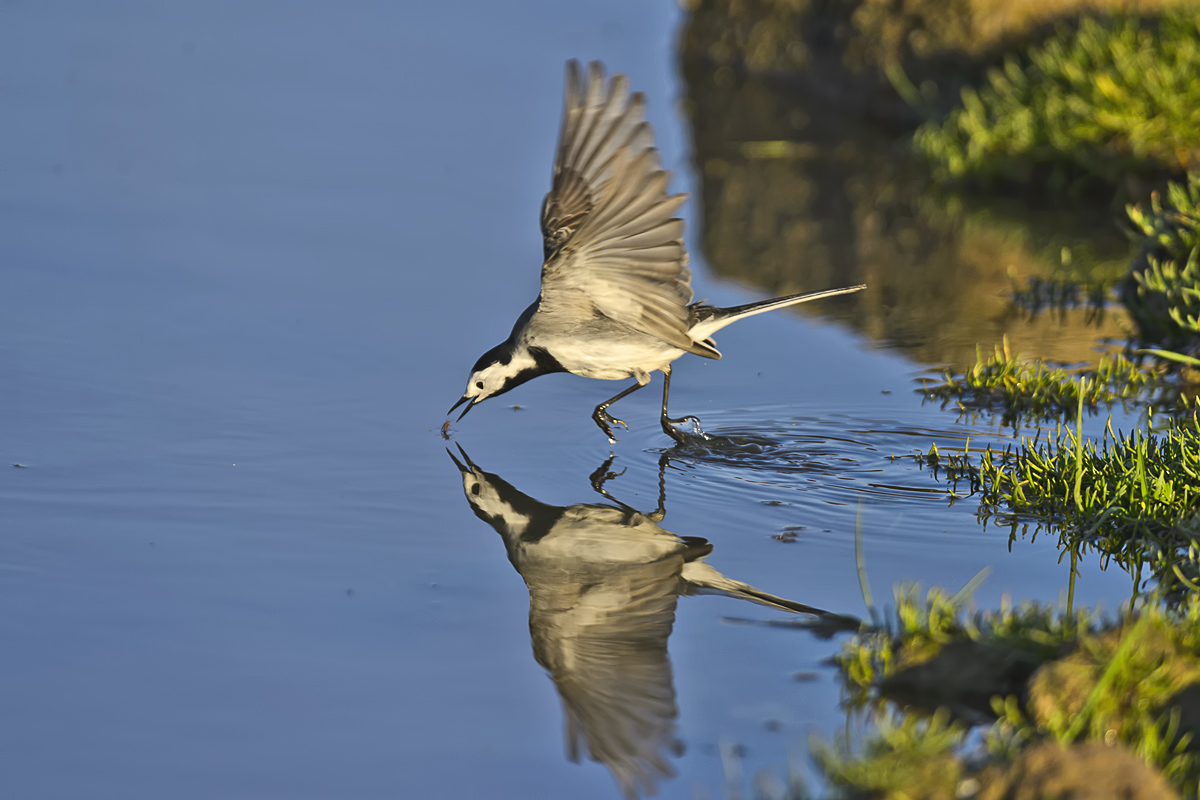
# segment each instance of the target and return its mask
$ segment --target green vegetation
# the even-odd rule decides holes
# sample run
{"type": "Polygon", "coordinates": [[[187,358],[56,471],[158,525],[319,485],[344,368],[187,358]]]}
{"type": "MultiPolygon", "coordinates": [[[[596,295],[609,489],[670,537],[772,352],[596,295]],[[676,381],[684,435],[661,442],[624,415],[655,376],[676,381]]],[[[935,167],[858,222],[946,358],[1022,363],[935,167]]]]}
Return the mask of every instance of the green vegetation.
{"type": "Polygon", "coordinates": [[[1149,208],[1129,206],[1127,212],[1134,227],[1139,253],[1121,290],[1122,298],[1138,326],[1139,338],[1145,343],[1176,351],[1200,354],[1200,172],[1189,176],[1187,185],[1171,183],[1168,192],[1168,204],[1164,207],[1158,194],[1153,194],[1149,208]]]}
{"type": "MultiPolygon", "coordinates": [[[[1004,651],[1026,653],[1037,664],[1055,656],[1063,646],[1091,624],[1085,612],[1063,617],[1050,608],[1036,604],[1024,604],[1018,607],[1006,606],[998,611],[986,611],[967,618],[964,612],[974,590],[982,578],[982,574],[953,596],[939,587],[931,588],[923,599],[918,585],[905,583],[894,590],[894,608],[891,618],[873,626],[865,626],[835,659],[849,689],[852,706],[862,706],[878,699],[877,691],[897,688],[893,681],[896,675],[928,663],[949,644],[968,642],[978,647],[978,654],[1004,651]]],[[[974,689],[970,682],[955,687],[941,682],[942,700],[974,689]]],[[[977,676],[964,676],[959,680],[972,682],[977,676]]],[[[990,707],[990,694],[984,699],[984,708],[990,707]]],[[[947,704],[933,703],[930,709],[947,704]]]]}
{"type": "MultiPolygon", "coordinates": [[[[989,69],[1001,65],[1006,56],[1034,46],[1053,34],[1054,23],[1070,24],[1084,16],[1125,12],[1132,5],[1126,0],[736,0],[680,0],[689,15],[679,46],[685,62],[724,71],[726,83],[739,75],[789,78],[796,87],[816,88],[825,104],[857,112],[868,108],[872,114],[916,127],[930,110],[949,112],[963,86],[979,84],[989,69]],[[819,72],[814,84],[806,79],[819,72]]],[[[1137,0],[1138,13],[1153,14],[1188,4],[1188,0],[1137,0]]]]}
{"type": "Polygon", "coordinates": [[[1034,517],[1057,526],[1063,546],[1078,553],[1091,547],[1138,577],[1145,563],[1163,583],[1172,583],[1172,575],[1182,578],[1178,562],[1193,540],[1200,540],[1200,416],[1194,412],[1162,432],[1114,433],[1109,424],[1100,443],[1082,436],[1081,431],[1061,427],[1044,440],[1024,438],[1017,452],[1000,455],[985,449],[978,468],[982,517],[999,513],[1012,520],[1034,517]]]}
{"type": "MultiPolygon", "coordinates": [[[[1046,308],[1058,312],[1083,305],[1093,314],[1103,314],[1108,290],[1114,285],[1137,328],[1135,341],[1151,346],[1137,351],[1158,361],[1135,362],[1121,354],[1104,355],[1093,368],[1053,368],[1043,361],[1026,362],[1010,351],[1007,338],[987,360],[977,351],[976,363],[961,374],[947,368],[935,385],[922,379],[922,393],[965,412],[988,411],[1003,413],[1004,423],[1016,425],[1024,419],[1041,420],[1073,416],[1081,398],[1089,411],[1121,401],[1151,402],[1153,390],[1167,388],[1164,368],[1179,365],[1191,370],[1199,369],[1200,339],[1200,173],[1191,174],[1187,185],[1169,183],[1167,205],[1153,192],[1149,207],[1128,206],[1138,252],[1124,279],[1116,284],[1070,270],[1070,259],[1064,251],[1065,274],[1070,277],[1030,278],[1024,287],[1014,287],[1013,305],[1033,317],[1046,308]]],[[[1185,396],[1183,387],[1172,387],[1170,395],[1185,396]]]]}
{"type": "Polygon", "coordinates": [[[1070,419],[1082,406],[1092,411],[1101,405],[1111,405],[1119,400],[1143,397],[1159,383],[1156,373],[1133,362],[1120,354],[1102,356],[1095,367],[1068,371],[1062,368],[1052,368],[1042,361],[1023,361],[1018,354],[1011,353],[1006,339],[987,360],[978,354],[976,363],[965,374],[957,375],[951,370],[944,371],[941,382],[931,386],[924,382],[921,390],[928,398],[942,400],[943,406],[953,403],[962,411],[979,410],[999,411],[1005,424],[1016,426],[1024,419],[1051,419],[1064,416],[1070,419]]]}
{"type": "MultiPolygon", "coordinates": [[[[979,517],[1009,527],[1013,538],[1049,529],[1071,564],[1065,607],[1010,603],[997,611],[966,612],[971,587],[955,595],[903,585],[886,620],[875,613],[837,658],[849,707],[875,728],[865,741],[812,742],[812,752],[835,796],[978,797],[1071,796],[1089,786],[1142,786],[1132,797],[1200,794],[1200,423],[1195,400],[1200,353],[1200,2],[1097,0],[691,0],[682,49],[703,209],[703,247],[715,270],[779,293],[861,280],[874,288],[844,308],[826,310],[925,363],[955,364],[922,387],[926,397],[967,415],[998,414],[1006,425],[1050,425],[1007,449],[914,452],[914,462],[944,476],[954,503],[960,480],[979,501],[979,517]],[[1128,571],[1135,585],[1125,613],[1107,618],[1073,608],[1073,584],[1083,554],[1128,571]],[[1132,249],[1102,210],[1059,206],[1042,214],[1014,197],[957,195],[936,185],[1047,189],[1108,205],[1114,194],[1148,202],[1128,208],[1132,249]],[[1098,427],[1106,408],[1119,405],[1144,422],[1131,432],[1098,427]],[[898,158],[893,143],[914,129],[916,158],[898,158]],[[1012,289],[1016,313],[997,314],[994,299],[1012,289]],[[1148,190],[1187,173],[1187,182],[1152,195],[1148,190]],[[833,118],[830,106],[872,121],[833,118]],[[1097,342],[1118,342],[1096,360],[1097,342]]],[[[796,781],[785,793],[760,788],[759,797],[802,796],[796,781]]]]}
{"type": "MultiPolygon", "coordinates": [[[[1107,760],[1123,764],[1124,775],[1108,775],[1105,781],[1131,781],[1128,770],[1142,770],[1138,784],[1170,794],[1163,781],[1194,796],[1200,786],[1200,762],[1195,734],[1200,733],[1200,599],[1194,596],[1178,608],[1151,601],[1135,613],[1108,620],[1090,612],[1063,613],[1033,604],[970,615],[965,612],[966,591],[951,596],[936,588],[922,599],[916,586],[897,589],[894,614],[888,625],[865,628],[846,644],[836,662],[851,693],[871,693],[880,711],[879,730],[856,754],[846,740],[832,746],[817,740],[812,747],[818,765],[834,785],[878,797],[1003,796],[1029,777],[1031,757],[1045,759],[1044,747],[1055,744],[1059,758],[1088,759],[1088,744],[1105,745],[1107,760]],[[962,708],[960,696],[967,690],[986,696],[985,717],[962,708]],[[981,722],[989,725],[982,750],[968,750],[968,729],[981,722]],[[995,664],[999,653],[1010,654],[1004,664],[995,664]],[[918,708],[939,708],[929,717],[918,708]],[[1153,767],[1159,778],[1137,762],[1153,767]]],[[[1082,787],[1101,778],[1088,769],[1079,777],[1082,787]]]]}
{"type": "Polygon", "coordinates": [[[878,733],[865,743],[861,754],[855,754],[847,736],[832,746],[819,740],[812,740],[811,747],[814,759],[823,774],[834,787],[874,796],[892,797],[955,798],[960,784],[967,770],[961,752],[966,734],[965,726],[951,722],[948,713],[939,712],[928,718],[909,715],[883,716],[878,721],[878,733]]]}
{"type": "Polygon", "coordinates": [[[890,119],[909,130],[917,129],[914,150],[932,165],[938,180],[979,185],[1017,184],[1071,191],[1078,196],[1096,184],[1136,195],[1145,179],[1154,182],[1200,167],[1200,41],[1200,4],[1195,0],[823,0],[686,0],[689,16],[680,47],[686,65],[717,73],[717,82],[729,90],[744,76],[786,77],[788,86],[818,96],[823,106],[890,119]]]}
{"type": "Polygon", "coordinates": [[[1063,28],[1054,39],[1030,50],[1026,58],[1009,58],[1002,69],[990,70],[986,87],[962,91],[962,105],[940,123],[928,123],[915,134],[914,147],[933,164],[935,176],[943,180],[969,180],[979,183],[1041,183],[1047,173],[1050,188],[1079,190],[1095,178],[1117,187],[1130,175],[1178,174],[1200,164],[1200,81],[1200,9],[1169,12],[1152,25],[1133,17],[1083,20],[1078,29],[1063,28]]]}
{"type": "MultiPolygon", "coordinates": [[[[1034,43],[1052,33],[1046,29],[1054,23],[1088,16],[1128,11],[1131,4],[1116,0],[859,0],[853,4],[851,32],[848,44],[849,53],[863,63],[881,65],[905,62],[907,69],[920,63],[953,58],[964,64],[986,62],[997,53],[1034,43]]],[[[1181,5],[1179,0],[1140,0],[1134,4],[1141,14],[1159,13],[1165,8],[1181,5]]]]}
{"type": "MultiPolygon", "coordinates": [[[[1135,582],[1129,613],[1109,621],[1089,612],[1058,611],[1031,604],[966,615],[964,591],[952,597],[937,589],[922,598],[913,586],[897,590],[894,616],[888,624],[864,627],[837,659],[852,705],[881,713],[877,733],[856,752],[846,743],[813,745],[818,764],[848,796],[1067,796],[1090,785],[1122,786],[1144,797],[1200,794],[1200,416],[1185,389],[1162,369],[1173,362],[1195,370],[1200,296],[1197,280],[1200,180],[1193,176],[1188,187],[1171,185],[1167,206],[1155,197],[1149,209],[1130,208],[1140,249],[1122,292],[1144,342],[1189,352],[1153,348],[1139,351],[1157,358],[1141,366],[1120,355],[1103,358],[1093,369],[1066,370],[1021,361],[1004,346],[960,376],[949,372],[925,393],[964,409],[999,411],[1007,418],[1075,419],[1001,452],[985,449],[976,461],[964,451],[953,466],[968,476],[980,499],[980,517],[1018,525],[1029,520],[1058,531],[1060,550],[1071,555],[1071,586],[1081,554],[1091,551],[1129,571],[1135,582]],[[1147,427],[1124,434],[1108,424],[1096,439],[1083,436],[1084,409],[1128,399],[1147,410],[1147,427]],[[1150,407],[1152,391],[1170,413],[1155,420],[1150,407]],[[1135,609],[1145,574],[1154,592],[1135,609]],[[971,737],[971,725],[988,724],[986,735],[971,737]]],[[[1080,297],[1082,293],[1056,284],[1032,289],[1056,300],[1080,297]]]]}

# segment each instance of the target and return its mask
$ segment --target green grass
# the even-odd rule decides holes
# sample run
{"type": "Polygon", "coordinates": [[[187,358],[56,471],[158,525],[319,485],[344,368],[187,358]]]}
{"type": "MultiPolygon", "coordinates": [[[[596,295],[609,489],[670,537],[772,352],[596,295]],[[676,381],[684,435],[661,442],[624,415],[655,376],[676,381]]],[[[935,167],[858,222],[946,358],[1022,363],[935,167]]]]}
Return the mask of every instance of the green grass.
{"type": "Polygon", "coordinates": [[[1128,206],[1127,212],[1133,227],[1139,254],[1121,288],[1122,298],[1138,326],[1139,337],[1143,343],[1200,356],[1200,172],[1190,175],[1187,185],[1170,183],[1166,206],[1155,192],[1148,207],[1128,206]]]}
{"type": "Polygon", "coordinates": [[[968,614],[965,606],[970,587],[954,595],[935,587],[923,597],[915,586],[897,588],[894,611],[885,625],[866,626],[846,644],[836,662],[851,697],[874,692],[878,731],[855,752],[846,738],[831,744],[816,740],[811,747],[817,764],[833,785],[876,796],[954,796],[966,778],[996,779],[1021,752],[1048,740],[1064,746],[1088,741],[1123,747],[1159,772],[1176,788],[1194,796],[1200,786],[1200,756],[1196,751],[1197,718],[1195,704],[1180,690],[1200,686],[1200,595],[1191,595],[1183,605],[1164,604],[1151,597],[1137,612],[1106,619],[1091,611],[1065,612],[1034,604],[968,614]],[[1016,690],[1002,681],[995,685],[990,706],[992,722],[983,737],[987,752],[968,751],[970,721],[951,713],[946,698],[935,693],[923,703],[904,697],[902,707],[889,702],[888,690],[903,673],[940,660],[950,661],[943,673],[982,674],[970,660],[991,661],[997,652],[1021,652],[1025,667],[1016,690]],[[914,709],[944,705],[931,715],[914,709]]]}
{"type": "Polygon", "coordinates": [[[1042,438],[1024,438],[1017,450],[1001,454],[986,448],[979,462],[980,512],[983,517],[998,515],[1012,519],[1037,518],[1057,526],[1063,546],[1079,552],[1092,548],[1137,576],[1146,562],[1160,579],[1169,581],[1193,539],[1200,539],[1200,415],[1193,412],[1160,432],[1114,432],[1109,423],[1100,442],[1082,436],[1078,428],[1061,427],[1042,438]]]}
{"type": "Polygon", "coordinates": [[[852,706],[868,705],[879,699],[878,690],[899,672],[930,661],[949,643],[959,641],[973,642],[990,652],[1001,651],[1029,653],[1037,662],[1049,660],[1082,630],[1088,630],[1093,623],[1090,613],[1060,614],[1050,607],[1038,603],[1006,604],[998,610],[966,615],[967,604],[982,574],[954,595],[934,586],[922,598],[919,584],[902,584],[895,588],[893,610],[889,618],[876,625],[867,625],[833,658],[844,679],[852,706]]]}
{"type": "Polygon", "coordinates": [[[928,398],[942,401],[944,407],[952,405],[962,411],[991,411],[1001,413],[1003,423],[1016,427],[1023,421],[1073,417],[1080,407],[1081,399],[1085,409],[1092,410],[1124,400],[1143,398],[1160,383],[1156,372],[1133,362],[1120,354],[1103,355],[1095,367],[1071,370],[1048,366],[1044,361],[1026,361],[1010,351],[1006,340],[995,348],[993,355],[985,359],[977,350],[977,362],[963,375],[946,369],[938,383],[931,385],[923,379],[921,391],[928,398]]]}
{"type": "Polygon", "coordinates": [[[1001,69],[992,69],[985,87],[963,89],[960,105],[942,121],[925,123],[914,136],[915,150],[931,163],[936,178],[952,182],[1037,184],[1060,190],[1083,187],[1098,181],[1117,187],[1130,175],[1179,174],[1200,165],[1200,34],[1200,9],[1193,7],[1166,12],[1152,24],[1131,16],[1083,20],[1077,29],[1063,27],[1055,37],[1029,50],[1024,57],[1010,57],[1001,69]]]}
{"type": "Polygon", "coordinates": [[[849,796],[942,798],[955,799],[959,784],[967,770],[960,753],[966,736],[966,727],[950,720],[949,714],[937,713],[926,719],[910,715],[883,716],[877,720],[877,733],[864,744],[861,753],[854,752],[848,737],[843,737],[831,745],[815,737],[810,741],[810,748],[815,762],[828,781],[835,787],[852,790],[849,796]]]}
{"type": "Polygon", "coordinates": [[[993,747],[1001,752],[1041,735],[1065,745],[1081,740],[1120,741],[1182,788],[1190,785],[1194,790],[1200,777],[1200,760],[1192,747],[1195,731],[1179,729],[1180,712],[1172,707],[1180,690],[1200,681],[1200,629],[1195,601],[1177,615],[1150,611],[1136,618],[1126,618],[1106,629],[1081,635],[1072,654],[1045,664],[1031,680],[1026,708],[1008,699],[995,705],[1001,719],[992,733],[993,747]]]}

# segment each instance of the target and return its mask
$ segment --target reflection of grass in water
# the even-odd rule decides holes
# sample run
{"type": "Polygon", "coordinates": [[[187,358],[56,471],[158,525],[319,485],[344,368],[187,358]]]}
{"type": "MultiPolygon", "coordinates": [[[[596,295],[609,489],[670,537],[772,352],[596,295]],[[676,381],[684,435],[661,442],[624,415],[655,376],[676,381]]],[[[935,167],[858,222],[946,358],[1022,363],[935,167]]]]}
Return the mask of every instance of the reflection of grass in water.
{"type": "Polygon", "coordinates": [[[1060,423],[1043,436],[1023,437],[1015,448],[975,450],[939,457],[935,449],[922,458],[933,468],[946,467],[947,478],[962,479],[980,499],[979,519],[1011,526],[1014,540],[1019,525],[1030,520],[1058,532],[1060,550],[1076,556],[1091,549],[1099,553],[1102,565],[1114,562],[1133,577],[1136,595],[1145,569],[1163,592],[1200,591],[1200,574],[1192,554],[1200,537],[1200,413],[1186,396],[1177,394],[1172,416],[1159,416],[1164,426],[1157,430],[1114,431],[1110,420],[1098,440],[1083,436],[1082,421],[1085,405],[1112,399],[1116,392],[1129,390],[1123,370],[1133,368],[1127,360],[1115,358],[1113,372],[1092,372],[1090,380],[1047,368],[1042,364],[1021,364],[999,351],[989,364],[982,364],[978,375],[936,388],[948,394],[959,390],[973,395],[972,404],[985,407],[990,403],[1026,414],[1048,418],[1075,417],[1074,428],[1060,423]]]}
{"type": "MultiPolygon", "coordinates": [[[[1109,296],[1115,285],[1115,281],[1078,274],[1069,274],[1062,277],[1043,278],[1035,275],[1023,285],[1014,285],[1012,299],[1013,306],[1032,317],[1044,311],[1061,314],[1067,309],[1085,308],[1090,316],[1098,316],[1104,313],[1109,302],[1109,296]]],[[[1064,250],[1064,257],[1070,251],[1064,250]]]]}
{"type": "Polygon", "coordinates": [[[820,103],[773,85],[749,81],[727,89],[717,84],[709,71],[685,69],[701,205],[701,245],[706,260],[716,272],[776,294],[864,282],[870,290],[849,301],[824,303],[801,312],[836,317],[925,363],[970,365],[976,341],[998,341],[1006,332],[1021,350],[1064,361],[1095,360],[1090,348],[1096,335],[1120,336],[1123,311],[1117,307],[1099,316],[1084,312],[1025,320],[1006,308],[1014,279],[1063,277],[1065,251],[1071,254],[1070,276],[1106,283],[1116,282],[1128,266],[1129,244],[1106,214],[1065,214],[1008,201],[990,202],[958,197],[922,185],[922,177],[906,167],[904,151],[875,127],[858,119],[832,116],[820,103]]]}

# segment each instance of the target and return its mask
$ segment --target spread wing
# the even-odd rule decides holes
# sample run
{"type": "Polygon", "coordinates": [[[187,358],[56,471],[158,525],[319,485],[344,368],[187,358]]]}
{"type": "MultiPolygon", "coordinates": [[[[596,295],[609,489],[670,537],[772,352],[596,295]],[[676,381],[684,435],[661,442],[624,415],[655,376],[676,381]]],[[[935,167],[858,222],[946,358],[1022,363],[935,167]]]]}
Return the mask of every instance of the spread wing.
{"type": "Polygon", "coordinates": [[[640,93],[629,95],[627,77],[619,74],[606,83],[600,63],[590,63],[585,82],[576,61],[567,64],[565,106],[551,189],[543,202],[542,223],[545,256],[540,310],[550,315],[560,311],[576,315],[597,312],[682,349],[717,359],[717,351],[689,336],[690,271],[683,241],[683,221],[674,216],[687,195],[667,193],[671,173],[662,169],[649,124],[644,121],[645,99],[640,93]]]}

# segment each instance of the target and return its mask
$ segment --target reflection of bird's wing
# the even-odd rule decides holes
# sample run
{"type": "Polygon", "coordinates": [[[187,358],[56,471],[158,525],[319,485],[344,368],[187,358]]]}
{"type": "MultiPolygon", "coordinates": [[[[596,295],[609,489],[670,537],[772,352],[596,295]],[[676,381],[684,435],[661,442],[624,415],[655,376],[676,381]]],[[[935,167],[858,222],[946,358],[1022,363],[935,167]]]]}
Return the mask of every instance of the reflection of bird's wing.
{"type": "Polygon", "coordinates": [[[577,762],[584,751],[593,760],[606,765],[627,797],[655,793],[657,781],[675,775],[666,754],[681,755],[683,745],[674,737],[677,709],[667,645],[674,619],[682,557],[676,553],[648,563],[581,564],[579,571],[560,571],[556,580],[532,581],[527,573],[531,597],[530,625],[536,659],[551,672],[564,708],[566,743],[569,757],[577,762]]]}
{"type": "Polygon", "coordinates": [[[545,261],[542,272],[541,312],[549,315],[560,311],[587,319],[596,312],[682,349],[715,358],[720,356],[709,346],[691,341],[687,306],[692,297],[682,221],[673,216],[687,196],[667,193],[670,173],[662,169],[649,124],[643,121],[645,98],[640,94],[628,95],[628,79],[618,74],[606,85],[601,65],[593,61],[584,80],[577,62],[568,62],[564,112],[551,189],[544,200],[542,214],[545,261]]]}

